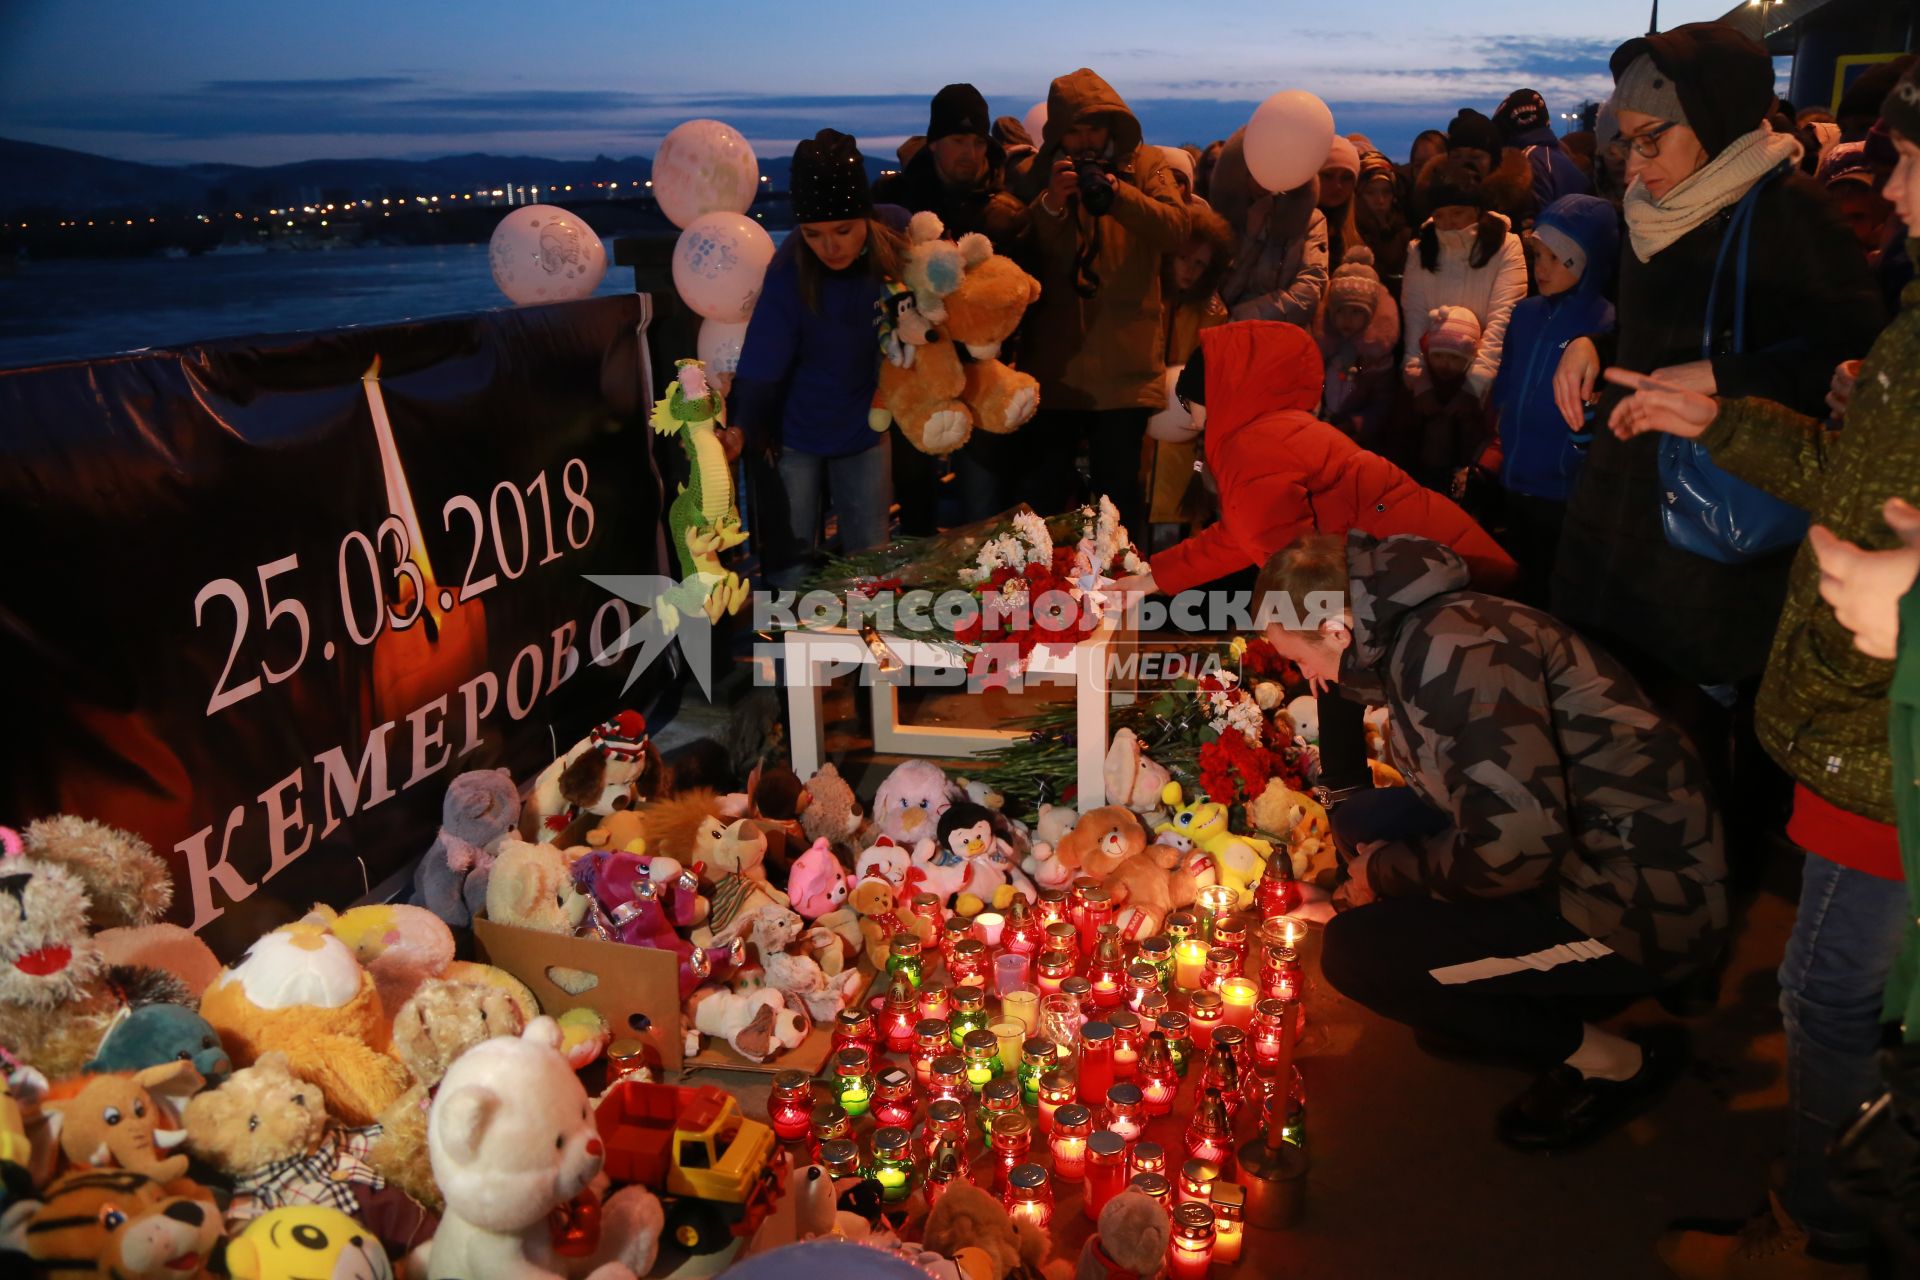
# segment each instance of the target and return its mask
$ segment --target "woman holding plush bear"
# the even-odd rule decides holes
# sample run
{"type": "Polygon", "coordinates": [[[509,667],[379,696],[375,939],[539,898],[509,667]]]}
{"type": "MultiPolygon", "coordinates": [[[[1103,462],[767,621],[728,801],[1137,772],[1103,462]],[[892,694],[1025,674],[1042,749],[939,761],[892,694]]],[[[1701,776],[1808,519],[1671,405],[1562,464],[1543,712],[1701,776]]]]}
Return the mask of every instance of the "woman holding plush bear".
{"type": "Polygon", "coordinates": [[[820,547],[824,512],[829,500],[839,519],[841,550],[850,553],[872,549],[888,539],[891,499],[888,440],[870,428],[867,417],[879,377],[874,321],[886,278],[899,276],[906,211],[873,204],[861,154],[852,138],[828,128],[797,146],[789,183],[798,232],[787,239],[769,267],[748,329],[733,387],[732,413],[753,443],[749,468],[763,557],[773,584],[788,588],[804,577],[820,547]]]}

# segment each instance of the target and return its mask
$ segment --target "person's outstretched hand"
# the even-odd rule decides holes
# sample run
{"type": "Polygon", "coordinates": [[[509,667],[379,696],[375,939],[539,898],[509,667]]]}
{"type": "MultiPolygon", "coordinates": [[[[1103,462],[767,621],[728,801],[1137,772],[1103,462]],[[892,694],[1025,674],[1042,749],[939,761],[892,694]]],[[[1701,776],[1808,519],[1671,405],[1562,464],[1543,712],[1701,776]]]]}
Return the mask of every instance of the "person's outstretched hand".
{"type": "Polygon", "coordinates": [[[1902,540],[1902,547],[1884,551],[1869,551],[1836,536],[1824,526],[1814,525],[1809,532],[1809,541],[1821,567],[1820,596],[1834,608],[1836,619],[1854,635],[1856,648],[1871,657],[1888,660],[1896,657],[1899,632],[1899,602],[1920,575],[1920,511],[1900,498],[1891,498],[1882,510],[1886,522],[1902,540]]]}
{"type": "Polygon", "coordinates": [[[1618,402],[1610,416],[1609,427],[1622,440],[1650,431],[1657,431],[1685,438],[1697,438],[1717,417],[1719,405],[1715,399],[1652,376],[1612,366],[1605,371],[1605,380],[1629,389],[1635,393],[1618,402]]]}
{"type": "Polygon", "coordinates": [[[1597,347],[1589,338],[1581,337],[1572,340],[1563,353],[1553,380],[1555,402],[1569,429],[1578,432],[1584,425],[1586,403],[1593,393],[1601,368],[1597,347]]]}

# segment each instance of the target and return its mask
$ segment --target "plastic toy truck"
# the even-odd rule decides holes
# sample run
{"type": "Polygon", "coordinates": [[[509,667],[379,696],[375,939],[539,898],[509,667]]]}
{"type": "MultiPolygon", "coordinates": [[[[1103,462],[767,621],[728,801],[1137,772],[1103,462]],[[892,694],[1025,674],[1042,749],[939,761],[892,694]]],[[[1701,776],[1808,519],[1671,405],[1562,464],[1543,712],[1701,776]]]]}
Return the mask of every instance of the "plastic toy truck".
{"type": "Polygon", "coordinates": [[[747,1236],[757,1227],[777,1196],[784,1158],[774,1161],[775,1138],[769,1126],[741,1117],[735,1099],[714,1085],[690,1087],[620,1080],[607,1092],[596,1110],[596,1126],[606,1149],[605,1170],[613,1182],[645,1185],[661,1197],[666,1207],[665,1235],[695,1255],[718,1251],[731,1236],[747,1236]]]}

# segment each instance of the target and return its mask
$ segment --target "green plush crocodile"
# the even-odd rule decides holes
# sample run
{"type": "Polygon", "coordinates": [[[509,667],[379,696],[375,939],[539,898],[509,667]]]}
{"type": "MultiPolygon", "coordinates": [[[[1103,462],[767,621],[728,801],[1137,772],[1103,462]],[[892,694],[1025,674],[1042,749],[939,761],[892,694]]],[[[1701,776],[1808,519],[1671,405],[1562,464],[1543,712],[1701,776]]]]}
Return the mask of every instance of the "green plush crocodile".
{"type": "Polygon", "coordinates": [[[749,592],[746,581],[720,564],[719,553],[746,541],[735,502],[730,468],[715,428],[724,424],[724,398],[709,382],[703,361],[682,358],[668,395],[655,403],[651,421],[656,433],[678,436],[690,464],[689,481],[682,485],[668,512],[668,525],[682,573],[681,586],[662,601],[662,609],[699,609],[711,620],[739,611],[749,592]]]}

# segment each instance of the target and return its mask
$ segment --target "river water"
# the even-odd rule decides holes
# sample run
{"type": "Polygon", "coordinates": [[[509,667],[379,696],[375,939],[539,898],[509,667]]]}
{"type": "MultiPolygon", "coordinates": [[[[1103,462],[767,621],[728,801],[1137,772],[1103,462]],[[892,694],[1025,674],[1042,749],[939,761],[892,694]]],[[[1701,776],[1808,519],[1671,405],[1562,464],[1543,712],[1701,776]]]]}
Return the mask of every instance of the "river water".
{"type": "MultiPolygon", "coordinates": [[[[0,367],[84,358],[213,338],[336,328],[465,313],[510,305],[492,281],[486,244],[347,248],[174,258],[22,261],[16,273],[0,275],[0,367]]],[[[609,266],[596,294],[631,292],[633,270],[611,265],[611,243],[607,243],[609,266]]]]}

